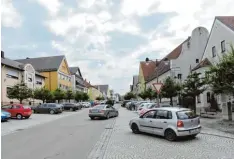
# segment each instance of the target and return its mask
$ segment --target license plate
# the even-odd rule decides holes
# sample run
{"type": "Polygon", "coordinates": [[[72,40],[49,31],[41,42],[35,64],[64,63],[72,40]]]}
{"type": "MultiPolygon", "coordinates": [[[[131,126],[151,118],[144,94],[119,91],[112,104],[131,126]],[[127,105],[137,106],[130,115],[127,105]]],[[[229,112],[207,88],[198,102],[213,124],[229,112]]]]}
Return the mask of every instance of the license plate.
{"type": "Polygon", "coordinates": [[[198,129],[196,129],[188,131],[191,133],[195,133],[198,132],[198,129]]]}
{"type": "Polygon", "coordinates": [[[92,110],[93,113],[98,113],[98,110],[92,110]]]}

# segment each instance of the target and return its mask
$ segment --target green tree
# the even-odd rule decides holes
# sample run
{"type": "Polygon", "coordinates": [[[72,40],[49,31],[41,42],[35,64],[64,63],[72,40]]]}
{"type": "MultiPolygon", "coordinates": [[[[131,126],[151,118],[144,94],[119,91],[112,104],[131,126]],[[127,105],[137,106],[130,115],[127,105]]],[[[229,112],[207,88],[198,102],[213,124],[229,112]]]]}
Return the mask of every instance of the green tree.
{"type": "Polygon", "coordinates": [[[131,92],[129,92],[125,94],[124,97],[125,100],[129,100],[137,97],[131,92]]]}
{"type": "Polygon", "coordinates": [[[104,97],[100,96],[95,99],[97,100],[104,100],[104,97]]]}
{"type": "Polygon", "coordinates": [[[211,66],[209,71],[207,71],[207,79],[208,83],[211,87],[212,88],[214,93],[217,94],[225,93],[226,94],[233,94],[234,96],[234,48],[231,44],[231,50],[228,54],[224,55],[223,56],[219,63],[217,65],[211,66]]]}
{"type": "Polygon", "coordinates": [[[204,87],[206,83],[206,80],[201,78],[200,79],[200,74],[202,73],[193,72],[195,73],[192,73],[188,76],[183,85],[183,94],[184,92],[183,96],[187,98],[190,97],[191,97],[193,102],[192,103],[191,108],[196,114],[196,97],[201,94],[201,93],[205,91],[206,88],[204,87]]]}
{"type": "Polygon", "coordinates": [[[28,88],[26,84],[22,82],[18,84],[17,84],[12,87],[11,88],[7,93],[7,97],[11,99],[15,99],[19,100],[22,105],[22,101],[25,99],[29,99],[28,98],[32,97],[32,90],[28,88]]]}
{"type": "Polygon", "coordinates": [[[52,95],[51,91],[44,87],[43,88],[37,89],[34,90],[33,95],[34,93],[34,98],[37,99],[44,101],[43,102],[43,103],[47,100],[51,100],[52,99],[52,95]]]}
{"type": "Polygon", "coordinates": [[[163,98],[168,98],[170,99],[170,103],[172,106],[173,102],[173,97],[176,97],[178,94],[180,90],[180,85],[175,82],[175,80],[170,77],[167,77],[163,83],[162,89],[161,90],[161,94],[163,98]]]}
{"type": "Polygon", "coordinates": [[[70,100],[74,98],[74,95],[72,90],[68,90],[65,92],[66,98],[69,102],[70,104],[70,100]]]}
{"type": "Polygon", "coordinates": [[[66,96],[64,91],[58,88],[53,92],[54,99],[59,101],[57,102],[60,103],[60,99],[61,100],[65,99],[66,96]]]}
{"type": "Polygon", "coordinates": [[[85,101],[89,100],[89,97],[87,93],[82,92],[82,100],[85,101]]]}
{"type": "Polygon", "coordinates": [[[74,94],[74,99],[78,102],[82,100],[82,92],[76,91],[75,96],[74,94]]]}

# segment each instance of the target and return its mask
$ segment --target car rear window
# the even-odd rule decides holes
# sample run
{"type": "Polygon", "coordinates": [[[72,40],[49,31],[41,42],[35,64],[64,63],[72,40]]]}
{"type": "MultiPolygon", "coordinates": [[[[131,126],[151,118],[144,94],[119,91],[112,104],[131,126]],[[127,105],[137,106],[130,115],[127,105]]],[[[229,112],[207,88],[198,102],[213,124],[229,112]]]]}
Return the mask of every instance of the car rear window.
{"type": "Polygon", "coordinates": [[[181,120],[186,119],[192,119],[197,117],[197,115],[192,111],[180,111],[175,114],[177,114],[177,118],[181,120]]]}
{"type": "Polygon", "coordinates": [[[93,107],[96,109],[104,109],[105,105],[99,105],[97,106],[93,107]]]}

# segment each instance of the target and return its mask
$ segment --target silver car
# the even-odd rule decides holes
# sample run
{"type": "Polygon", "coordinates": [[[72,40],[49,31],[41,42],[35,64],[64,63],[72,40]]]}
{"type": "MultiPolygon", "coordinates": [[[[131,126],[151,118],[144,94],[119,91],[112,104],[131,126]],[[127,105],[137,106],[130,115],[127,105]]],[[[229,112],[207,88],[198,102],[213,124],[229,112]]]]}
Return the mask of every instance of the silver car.
{"type": "Polygon", "coordinates": [[[113,107],[109,105],[103,104],[105,105],[99,105],[92,107],[94,108],[89,109],[89,116],[92,120],[96,117],[109,119],[111,117],[117,117],[119,115],[118,110],[113,107]]]}
{"type": "Polygon", "coordinates": [[[185,108],[173,107],[165,107],[163,108],[155,108],[148,111],[139,117],[134,118],[130,120],[129,125],[132,130],[133,133],[138,133],[142,132],[164,136],[167,140],[172,141],[176,139],[177,139],[177,137],[187,136],[196,137],[196,135],[200,133],[201,130],[200,119],[194,112],[189,109],[185,108]]]}

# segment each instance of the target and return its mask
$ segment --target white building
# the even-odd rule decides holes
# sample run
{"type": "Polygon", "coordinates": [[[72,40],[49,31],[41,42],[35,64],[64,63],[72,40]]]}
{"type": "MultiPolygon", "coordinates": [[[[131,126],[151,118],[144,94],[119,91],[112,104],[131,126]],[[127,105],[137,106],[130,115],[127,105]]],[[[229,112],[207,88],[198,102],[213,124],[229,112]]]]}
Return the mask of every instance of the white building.
{"type": "MultiPolygon", "coordinates": [[[[166,56],[160,61],[156,62],[158,63],[156,70],[152,76],[149,79],[146,84],[147,88],[151,87],[152,89],[152,84],[157,82],[157,74],[158,76],[158,82],[163,83],[165,79],[169,76],[173,78],[178,82],[182,82],[186,79],[189,74],[191,70],[191,68],[195,67],[199,62],[203,54],[209,35],[209,33],[207,29],[203,27],[196,27],[192,32],[192,33],[191,37],[189,37],[183,42],[178,46],[170,53],[166,56]],[[167,60],[167,62],[164,61],[167,60]]],[[[164,99],[161,101],[166,102],[170,101],[168,100],[170,99],[164,99]]],[[[177,98],[174,98],[175,102],[176,102],[177,98]]]]}
{"type": "Polygon", "coordinates": [[[71,75],[72,90],[75,92],[78,91],[88,93],[88,89],[85,85],[84,80],[83,78],[80,70],[79,67],[69,67],[72,77],[71,75]]]}
{"type": "MultiPolygon", "coordinates": [[[[200,72],[201,76],[205,76],[205,72],[208,70],[210,65],[214,65],[219,62],[223,55],[228,53],[230,50],[230,45],[233,44],[234,46],[234,16],[222,16],[220,17],[215,17],[212,28],[211,29],[210,35],[208,39],[207,44],[204,50],[203,57],[202,55],[201,61],[194,69],[193,67],[193,71],[200,72]]],[[[197,98],[197,107],[205,107],[209,105],[212,93],[212,90],[209,88],[199,96],[197,98]]],[[[228,100],[227,95],[217,95],[216,98],[220,108],[221,110],[224,103],[225,105],[228,100]]]]}

